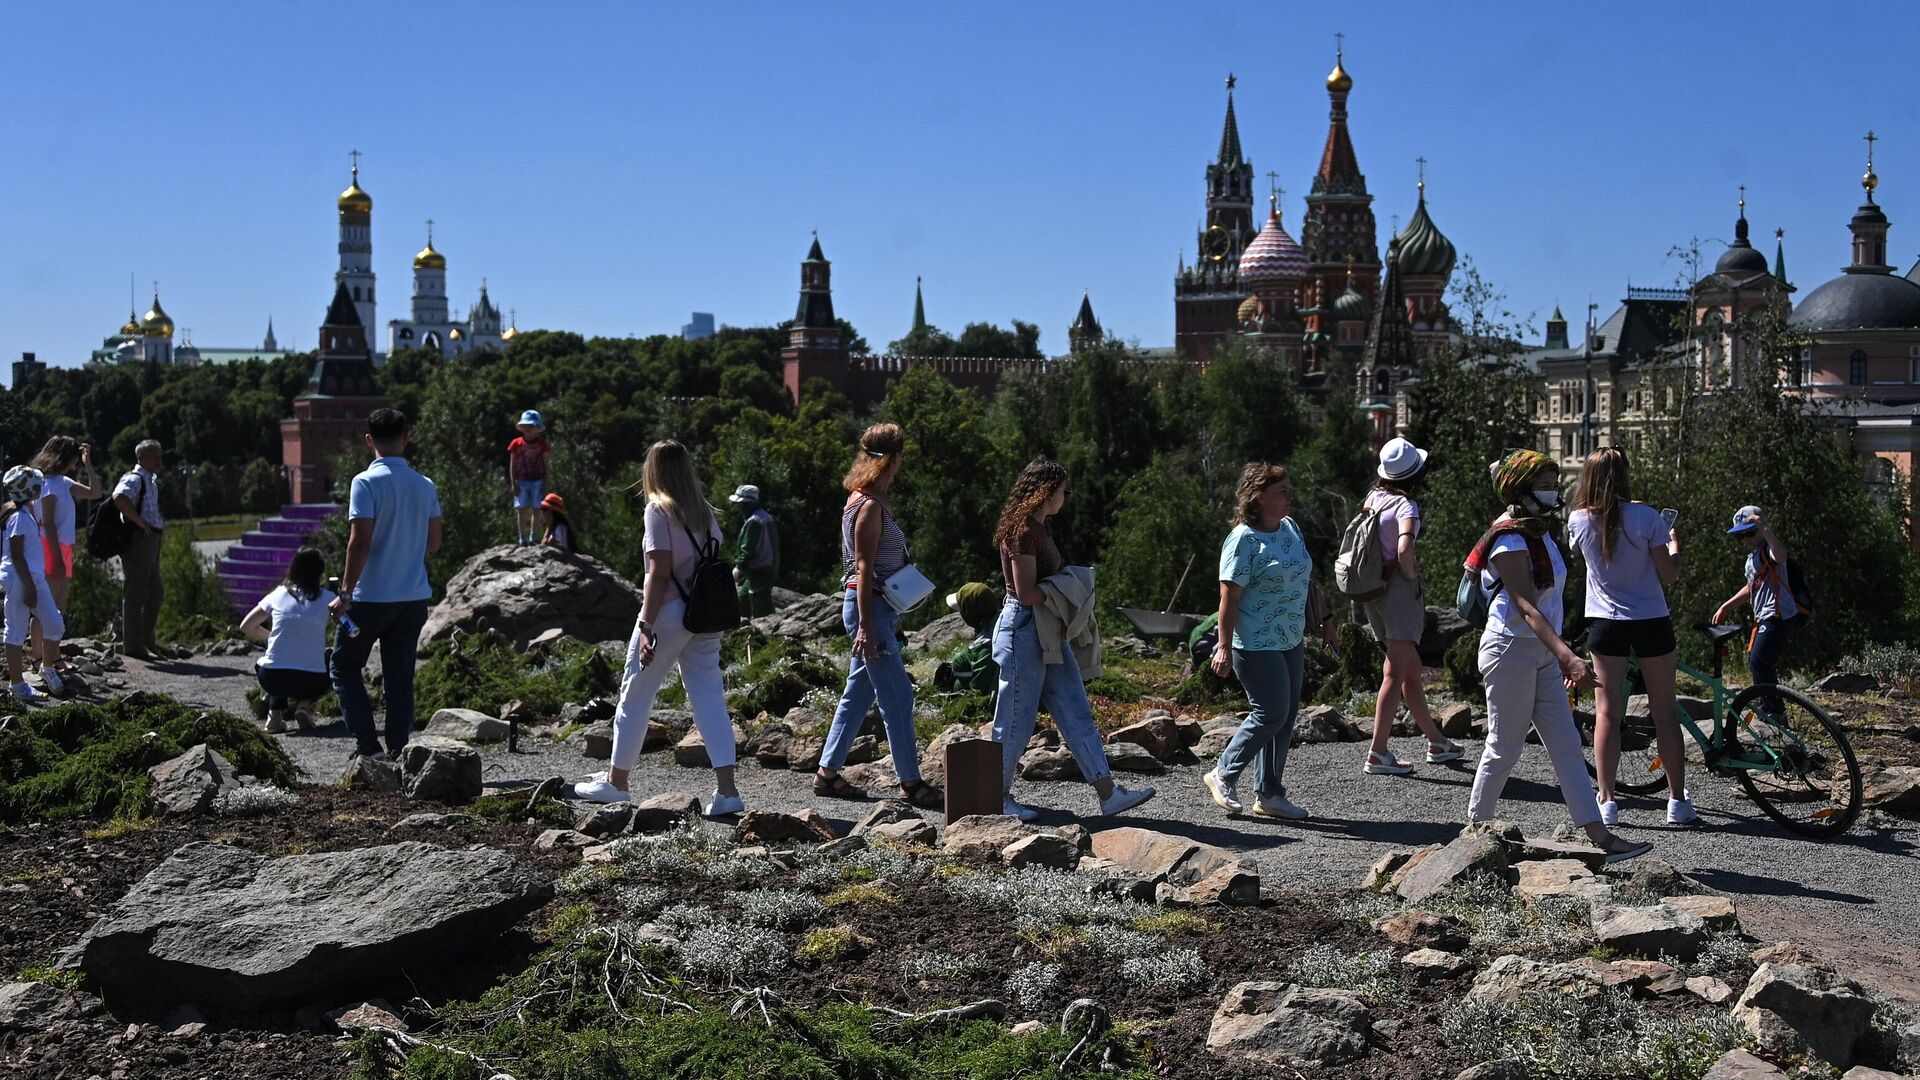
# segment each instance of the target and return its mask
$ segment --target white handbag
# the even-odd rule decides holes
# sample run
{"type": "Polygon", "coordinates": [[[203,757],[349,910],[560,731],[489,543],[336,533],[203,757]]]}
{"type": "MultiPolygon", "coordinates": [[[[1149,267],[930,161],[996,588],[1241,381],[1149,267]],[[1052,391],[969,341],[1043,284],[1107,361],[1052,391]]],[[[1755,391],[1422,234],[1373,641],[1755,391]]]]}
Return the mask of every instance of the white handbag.
{"type": "Polygon", "coordinates": [[[893,573],[882,584],[882,591],[891,607],[898,613],[903,614],[913,611],[935,591],[935,585],[910,562],[893,573]]]}

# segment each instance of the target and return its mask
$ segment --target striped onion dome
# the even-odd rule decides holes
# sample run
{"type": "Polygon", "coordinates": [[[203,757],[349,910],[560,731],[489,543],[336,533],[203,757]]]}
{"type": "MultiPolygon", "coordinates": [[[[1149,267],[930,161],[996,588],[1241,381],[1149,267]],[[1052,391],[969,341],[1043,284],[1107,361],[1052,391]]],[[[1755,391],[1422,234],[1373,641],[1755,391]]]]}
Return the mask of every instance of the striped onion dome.
{"type": "Polygon", "coordinates": [[[1455,265],[1457,252],[1453,244],[1439,231],[1430,218],[1424,199],[1424,184],[1422,181],[1416,211],[1409,223],[1394,240],[1393,246],[1398,250],[1402,274],[1413,276],[1442,276],[1450,274],[1455,265]]]}
{"type": "Polygon", "coordinates": [[[1263,228],[1240,256],[1238,270],[1241,281],[1249,283],[1304,279],[1307,275],[1308,261],[1302,248],[1284,231],[1276,204],[1263,228]]]}

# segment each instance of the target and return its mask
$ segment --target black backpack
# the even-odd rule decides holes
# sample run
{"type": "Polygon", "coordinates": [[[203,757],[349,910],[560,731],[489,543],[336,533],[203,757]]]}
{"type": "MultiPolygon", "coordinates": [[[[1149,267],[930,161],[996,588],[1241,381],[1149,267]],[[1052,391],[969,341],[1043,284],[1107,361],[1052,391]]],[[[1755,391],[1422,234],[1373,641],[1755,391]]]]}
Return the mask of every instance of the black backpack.
{"type": "Polygon", "coordinates": [[[676,576],[674,584],[684,602],[683,625],[691,634],[717,633],[737,628],[741,623],[739,603],[731,567],[719,554],[719,540],[709,536],[703,545],[683,523],[684,528],[698,556],[689,584],[683,587],[676,576]]]}
{"type": "MultiPolygon", "coordinates": [[[[1797,615],[1788,621],[1791,625],[1800,626],[1813,620],[1815,612],[1810,584],[1806,574],[1800,563],[1790,555],[1784,565],[1784,573],[1776,576],[1776,585],[1784,583],[1785,589],[1795,600],[1797,615]]],[[[1772,573],[1775,568],[1772,560],[1762,555],[1762,576],[1772,573]]]]}
{"type": "MultiPolygon", "coordinates": [[[[85,550],[93,557],[104,561],[120,556],[130,547],[137,529],[131,522],[127,521],[113,498],[110,496],[101,500],[88,521],[85,539],[85,550]]],[[[146,482],[143,478],[135,503],[137,508],[144,500],[146,482]]]]}

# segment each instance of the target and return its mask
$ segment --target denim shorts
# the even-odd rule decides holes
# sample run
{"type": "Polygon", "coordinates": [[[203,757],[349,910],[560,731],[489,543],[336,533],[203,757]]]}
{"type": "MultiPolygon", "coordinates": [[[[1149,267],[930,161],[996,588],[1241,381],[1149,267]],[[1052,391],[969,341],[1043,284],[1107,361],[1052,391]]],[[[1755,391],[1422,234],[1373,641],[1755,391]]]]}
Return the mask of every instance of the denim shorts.
{"type": "Polygon", "coordinates": [[[537,509],[540,505],[543,493],[544,480],[521,480],[515,484],[514,506],[518,509],[537,509]]]}

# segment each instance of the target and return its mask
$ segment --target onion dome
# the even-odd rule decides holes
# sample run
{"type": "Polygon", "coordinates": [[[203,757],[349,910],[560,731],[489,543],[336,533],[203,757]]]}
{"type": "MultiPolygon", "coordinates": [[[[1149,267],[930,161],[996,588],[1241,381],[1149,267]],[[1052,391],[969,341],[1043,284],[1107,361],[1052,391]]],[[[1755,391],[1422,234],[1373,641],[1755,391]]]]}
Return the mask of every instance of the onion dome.
{"type": "Polygon", "coordinates": [[[449,335],[449,339],[453,341],[463,341],[465,336],[461,330],[457,327],[450,330],[449,335]]]}
{"type": "Polygon", "coordinates": [[[1307,276],[1308,261],[1304,252],[1283,228],[1277,203],[1277,196],[1272,196],[1270,215],[1264,227],[1240,255],[1238,273],[1242,282],[1255,283],[1274,281],[1301,280],[1307,276]]]}
{"type": "Polygon", "coordinates": [[[1351,76],[1345,71],[1343,64],[1343,54],[1337,50],[1335,66],[1326,78],[1327,89],[1332,92],[1344,93],[1350,90],[1353,83],[1351,76]]]}
{"type": "Polygon", "coordinates": [[[1250,296],[1242,301],[1237,310],[1237,322],[1242,326],[1257,322],[1260,312],[1260,302],[1258,298],[1250,296]]]}
{"type": "Polygon", "coordinates": [[[164,311],[160,304],[156,292],[151,308],[143,317],[139,328],[142,336],[171,338],[174,334],[175,328],[173,321],[164,311]]]}
{"type": "Polygon", "coordinates": [[[426,246],[417,253],[413,261],[414,270],[427,269],[446,270],[446,260],[443,254],[434,249],[429,239],[426,246]]]}
{"type": "Polygon", "coordinates": [[[120,328],[119,334],[129,336],[138,336],[142,330],[137,316],[130,310],[128,321],[120,328]]]}
{"type": "Polygon", "coordinates": [[[1355,289],[1350,269],[1349,270],[1346,290],[1330,305],[1335,321],[1366,320],[1371,316],[1370,306],[1364,296],[1355,289]]]}
{"type": "Polygon", "coordinates": [[[370,195],[357,184],[358,169],[356,163],[352,170],[352,179],[348,188],[343,191],[338,198],[338,208],[341,214],[370,214],[373,205],[370,195]]]}
{"type": "Polygon", "coordinates": [[[517,329],[517,313],[510,313],[510,323],[509,327],[502,331],[500,336],[503,341],[511,341],[518,337],[519,333],[517,329]]]}
{"type": "Polygon", "coordinates": [[[1736,224],[1736,235],[1733,242],[1717,261],[1715,268],[1716,273],[1738,280],[1746,279],[1770,273],[1765,256],[1750,245],[1748,223],[1744,216],[1745,199],[1743,194],[1739,202],[1740,212],[1736,224]]]}
{"type": "Polygon", "coordinates": [[[1424,180],[1418,185],[1419,197],[1415,213],[1406,227],[1393,240],[1390,249],[1398,254],[1402,273],[1409,276],[1444,276],[1450,274],[1455,265],[1457,256],[1456,248],[1436,227],[1429,216],[1424,199],[1424,180]]]}

